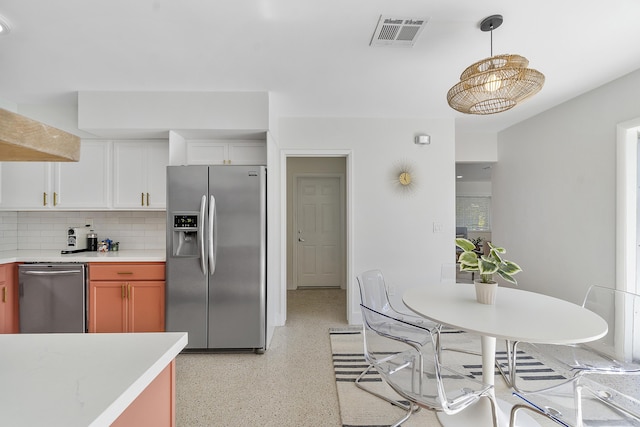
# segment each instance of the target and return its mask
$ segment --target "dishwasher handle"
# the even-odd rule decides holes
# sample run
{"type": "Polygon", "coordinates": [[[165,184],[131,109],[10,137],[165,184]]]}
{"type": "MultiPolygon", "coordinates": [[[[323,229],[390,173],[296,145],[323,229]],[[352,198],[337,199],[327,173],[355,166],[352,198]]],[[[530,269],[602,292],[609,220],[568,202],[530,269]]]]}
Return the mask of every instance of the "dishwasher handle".
{"type": "Polygon", "coordinates": [[[23,274],[30,275],[55,275],[76,274],[80,274],[83,272],[80,270],[60,270],[48,271],[34,270],[32,271],[22,271],[23,274]]]}

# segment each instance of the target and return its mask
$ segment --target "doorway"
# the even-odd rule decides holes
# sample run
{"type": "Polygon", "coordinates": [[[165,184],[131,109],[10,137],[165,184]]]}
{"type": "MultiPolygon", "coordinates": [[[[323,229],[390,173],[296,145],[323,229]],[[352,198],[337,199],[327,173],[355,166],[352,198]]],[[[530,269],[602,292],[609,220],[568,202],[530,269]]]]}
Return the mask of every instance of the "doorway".
{"type": "Polygon", "coordinates": [[[346,264],[347,225],[346,220],[346,157],[287,157],[287,289],[318,288],[329,287],[347,289],[346,264]]]}

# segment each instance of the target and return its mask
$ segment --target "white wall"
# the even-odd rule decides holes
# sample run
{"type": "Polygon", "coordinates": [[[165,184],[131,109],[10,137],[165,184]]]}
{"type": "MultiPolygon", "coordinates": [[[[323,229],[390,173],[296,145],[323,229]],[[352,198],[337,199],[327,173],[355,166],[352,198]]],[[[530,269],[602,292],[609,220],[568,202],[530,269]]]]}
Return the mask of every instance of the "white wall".
{"type": "MultiPolygon", "coordinates": [[[[359,119],[284,118],[279,122],[279,144],[281,150],[348,150],[351,158],[351,170],[348,165],[347,190],[351,203],[347,208],[350,219],[348,234],[351,240],[351,264],[348,268],[348,298],[351,323],[360,323],[359,298],[355,275],[369,269],[381,269],[395,294],[391,298],[399,305],[404,290],[410,287],[440,282],[441,264],[453,261],[455,226],[455,174],[454,121],[447,119],[359,119]],[[413,169],[416,185],[411,193],[402,193],[392,179],[401,163],[407,163],[413,169]],[[431,134],[431,145],[417,146],[413,142],[416,133],[431,134]],[[442,225],[442,232],[434,232],[434,222],[442,225]]],[[[283,169],[278,172],[279,176],[287,171],[283,169]]]]}
{"type": "Polygon", "coordinates": [[[471,163],[487,162],[491,163],[497,161],[498,157],[497,146],[497,134],[494,132],[456,132],[456,142],[455,140],[456,149],[455,158],[456,162],[473,162],[471,163]]]}
{"type": "Polygon", "coordinates": [[[78,128],[109,137],[115,131],[137,132],[179,130],[267,131],[269,122],[269,92],[152,92],[80,91],[78,95],[78,128]]]}
{"type": "Polygon", "coordinates": [[[640,71],[636,71],[501,132],[498,136],[498,160],[493,170],[493,241],[507,249],[507,258],[518,262],[524,271],[517,276],[521,287],[580,303],[588,286],[596,283],[615,287],[616,185],[616,124],[640,116],[640,71]]]}

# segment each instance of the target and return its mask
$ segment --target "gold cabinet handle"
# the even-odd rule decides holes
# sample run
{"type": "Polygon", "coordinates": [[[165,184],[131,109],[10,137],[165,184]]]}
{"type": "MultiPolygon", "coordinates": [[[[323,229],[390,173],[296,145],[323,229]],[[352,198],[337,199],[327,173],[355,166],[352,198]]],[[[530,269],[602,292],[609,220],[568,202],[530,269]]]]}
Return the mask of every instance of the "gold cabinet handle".
{"type": "Polygon", "coordinates": [[[6,286],[4,287],[3,288],[2,302],[5,303],[6,301],[7,288],[6,286]]]}
{"type": "Polygon", "coordinates": [[[47,193],[45,192],[43,192],[43,206],[47,206],[47,193]]]}
{"type": "Polygon", "coordinates": [[[118,271],[117,274],[120,275],[131,275],[134,273],[130,271],[118,271]]]}
{"type": "Polygon", "coordinates": [[[122,284],[121,287],[121,298],[124,299],[125,297],[125,284],[122,284]]]}
{"type": "Polygon", "coordinates": [[[128,291],[127,294],[127,299],[131,299],[131,285],[129,284],[127,284],[128,291]]]}
{"type": "Polygon", "coordinates": [[[57,192],[54,192],[53,194],[54,198],[52,199],[54,199],[53,204],[55,206],[57,206],[58,203],[57,198],[57,192]]]}
{"type": "Polygon", "coordinates": [[[147,200],[146,205],[149,206],[150,201],[150,197],[149,193],[146,193],[146,196],[147,200]]]}

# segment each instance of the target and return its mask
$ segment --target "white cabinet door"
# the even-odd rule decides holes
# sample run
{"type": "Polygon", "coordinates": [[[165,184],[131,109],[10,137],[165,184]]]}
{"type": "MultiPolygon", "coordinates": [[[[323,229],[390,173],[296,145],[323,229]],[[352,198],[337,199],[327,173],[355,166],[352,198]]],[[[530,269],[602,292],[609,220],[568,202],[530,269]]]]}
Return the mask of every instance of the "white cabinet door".
{"type": "Polygon", "coordinates": [[[266,165],[267,158],[266,151],[266,142],[238,142],[238,143],[229,143],[229,164],[240,165],[266,165]]]}
{"type": "Polygon", "coordinates": [[[135,208],[140,209],[144,207],[144,203],[145,181],[144,177],[145,173],[143,164],[145,148],[144,144],[139,142],[117,141],[114,144],[114,196],[113,205],[117,208],[135,208]]]}
{"type": "Polygon", "coordinates": [[[0,165],[0,207],[3,209],[45,209],[50,207],[53,203],[53,196],[50,190],[51,163],[43,162],[2,162],[0,165]]]}
{"type": "Polygon", "coordinates": [[[111,141],[82,141],[80,162],[66,162],[56,163],[54,169],[54,189],[56,202],[55,207],[61,209],[74,208],[78,209],[87,208],[108,208],[110,204],[110,194],[109,189],[111,169],[111,141]]]}
{"type": "Polygon", "coordinates": [[[195,140],[187,142],[187,165],[219,165],[226,164],[228,157],[228,144],[222,142],[204,141],[195,140]]]}
{"type": "Polygon", "coordinates": [[[168,142],[160,141],[155,141],[149,144],[146,157],[147,163],[147,206],[153,208],[166,209],[166,168],[169,163],[169,147],[168,142]]]}
{"type": "Polygon", "coordinates": [[[187,142],[187,164],[194,165],[266,165],[266,143],[262,141],[227,141],[205,140],[191,140],[187,142]]]}
{"type": "Polygon", "coordinates": [[[114,141],[114,207],[132,209],[164,209],[166,205],[166,196],[165,192],[166,184],[165,168],[168,164],[169,152],[167,141],[114,141]]]}

